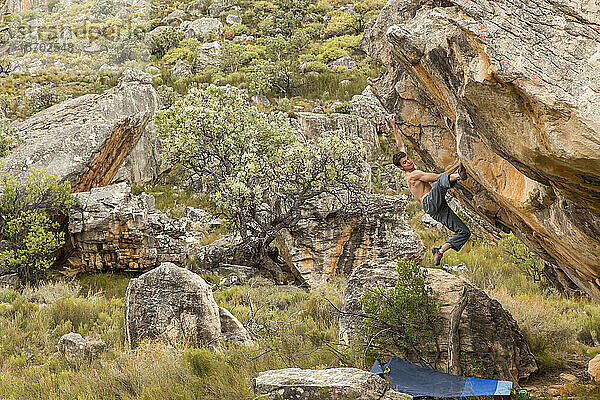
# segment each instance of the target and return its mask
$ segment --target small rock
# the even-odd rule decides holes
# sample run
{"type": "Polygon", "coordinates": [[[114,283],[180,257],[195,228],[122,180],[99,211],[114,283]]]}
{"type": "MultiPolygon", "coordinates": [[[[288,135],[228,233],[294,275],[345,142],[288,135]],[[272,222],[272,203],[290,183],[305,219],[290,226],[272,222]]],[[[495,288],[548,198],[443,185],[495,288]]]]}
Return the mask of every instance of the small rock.
{"type": "Polygon", "coordinates": [[[305,15],[302,21],[302,25],[309,25],[316,22],[319,22],[320,18],[318,14],[312,13],[308,13],[310,14],[305,15]]]}
{"type": "Polygon", "coordinates": [[[4,288],[15,289],[15,290],[21,287],[21,281],[19,276],[18,273],[11,273],[13,274],[8,274],[0,276],[0,288],[4,288]]]}
{"type": "Polygon", "coordinates": [[[255,37],[251,35],[247,35],[243,34],[243,35],[236,36],[233,38],[233,42],[236,43],[252,43],[256,41],[256,39],[255,37]]]}
{"type": "Polygon", "coordinates": [[[358,65],[356,61],[349,56],[345,56],[337,59],[329,64],[329,68],[331,69],[336,66],[341,66],[350,69],[356,68],[358,65]]]}
{"type": "Polygon", "coordinates": [[[182,218],[188,218],[192,223],[192,229],[201,226],[207,226],[214,227],[222,225],[222,221],[218,218],[214,216],[209,212],[202,209],[198,209],[191,207],[186,207],[183,213],[182,218]]]}
{"type": "Polygon", "coordinates": [[[145,72],[153,76],[160,75],[160,70],[158,67],[151,65],[147,67],[146,68],[145,72]]]}
{"type": "Polygon", "coordinates": [[[98,70],[99,73],[102,74],[118,74],[119,72],[119,68],[116,66],[107,64],[103,64],[98,70]]]}
{"type": "Polygon", "coordinates": [[[105,343],[101,340],[87,341],[78,333],[71,332],[71,333],[63,335],[59,340],[58,345],[58,350],[60,354],[64,356],[66,360],[70,363],[80,364],[84,361],[90,361],[96,358],[104,351],[106,347],[105,343]]]}
{"type": "Polygon", "coordinates": [[[191,76],[192,74],[191,66],[185,62],[180,59],[175,65],[172,69],[172,74],[178,79],[187,78],[191,76]]]}
{"type": "Polygon", "coordinates": [[[185,15],[184,11],[176,9],[167,15],[162,21],[170,25],[178,25],[182,23],[185,15]]]}
{"type": "Polygon", "coordinates": [[[88,46],[84,47],[83,51],[88,54],[96,54],[108,51],[105,45],[101,45],[97,43],[93,43],[88,46]]]}
{"type": "Polygon", "coordinates": [[[578,381],[578,378],[575,376],[569,373],[562,373],[559,375],[561,379],[565,380],[565,381],[573,383],[578,381]]]}
{"type": "Polygon", "coordinates": [[[266,107],[270,106],[271,104],[269,100],[266,96],[262,95],[253,95],[251,99],[255,104],[266,107]]]}
{"type": "Polygon", "coordinates": [[[347,86],[351,84],[351,81],[349,80],[343,80],[340,82],[340,86],[347,86]]]}
{"type": "Polygon", "coordinates": [[[552,396],[560,396],[560,392],[559,389],[553,388],[548,388],[547,393],[552,396]]]}
{"type": "Polygon", "coordinates": [[[218,267],[211,270],[218,275],[225,276],[221,279],[220,284],[222,286],[231,286],[240,284],[241,285],[247,283],[250,279],[259,275],[259,271],[255,268],[245,266],[229,264],[222,264],[218,267]]]}
{"type": "Polygon", "coordinates": [[[229,25],[235,26],[241,24],[242,22],[242,17],[237,15],[229,14],[226,18],[226,23],[229,25]]]}
{"type": "Polygon", "coordinates": [[[207,5],[205,0],[199,0],[189,5],[186,11],[191,15],[199,17],[203,15],[205,9],[206,9],[207,5]]]}

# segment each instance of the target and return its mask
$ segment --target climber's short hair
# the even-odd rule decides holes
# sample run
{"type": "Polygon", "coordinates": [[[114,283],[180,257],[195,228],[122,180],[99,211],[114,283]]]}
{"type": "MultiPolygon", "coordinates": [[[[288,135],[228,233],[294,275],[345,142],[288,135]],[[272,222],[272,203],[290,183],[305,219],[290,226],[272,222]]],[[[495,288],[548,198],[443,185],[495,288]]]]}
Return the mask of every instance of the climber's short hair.
{"type": "Polygon", "coordinates": [[[401,167],[401,159],[407,157],[407,154],[404,152],[399,152],[393,155],[393,164],[398,167],[401,167]]]}

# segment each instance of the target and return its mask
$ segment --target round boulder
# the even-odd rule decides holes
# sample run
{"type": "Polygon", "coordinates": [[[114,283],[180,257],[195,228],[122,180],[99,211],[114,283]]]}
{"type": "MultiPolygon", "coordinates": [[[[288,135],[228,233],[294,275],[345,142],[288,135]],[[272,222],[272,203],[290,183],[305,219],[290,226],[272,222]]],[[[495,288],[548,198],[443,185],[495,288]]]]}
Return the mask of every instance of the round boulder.
{"type": "MultiPolygon", "coordinates": [[[[528,345],[517,324],[508,311],[504,310],[498,301],[492,299],[483,291],[461,278],[438,269],[427,269],[427,283],[432,289],[434,298],[439,301],[441,307],[442,333],[437,339],[439,348],[430,354],[423,354],[428,362],[442,372],[452,372],[463,375],[494,379],[517,381],[526,378],[537,369],[537,365],[528,345]],[[459,371],[450,369],[449,353],[455,349],[459,360],[452,365],[458,365],[459,371]],[[452,343],[450,352],[448,343],[452,343]]],[[[349,345],[357,343],[362,331],[362,305],[360,299],[365,289],[374,287],[393,288],[398,278],[395,261],[388,259],[376,259],[365,262],[354,269],[345,288],[339,326],[340,342],[349,345]]],[[[438,348],[433,342],[431,348],[438,348]]]]}
{"type": "Polygon", "coordinates": [[[184,342],[199,346],[216,347],[220,339],[221,333],[221,325],[219,308],[214,299],[211,288],[201,277],[186,269],[178,267],[171,263],[163,263],[158,267],[130,281],[126,294],[125,303],[125,313],[126,337],[132,348],[137,347],[144,339],[162,339],[169,343],[184,342]]]}

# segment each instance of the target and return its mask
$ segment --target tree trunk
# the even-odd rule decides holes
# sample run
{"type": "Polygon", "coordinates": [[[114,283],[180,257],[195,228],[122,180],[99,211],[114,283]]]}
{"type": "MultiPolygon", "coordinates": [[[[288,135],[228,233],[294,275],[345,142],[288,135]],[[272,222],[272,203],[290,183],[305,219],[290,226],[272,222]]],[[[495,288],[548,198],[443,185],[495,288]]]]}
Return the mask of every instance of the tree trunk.
{"type": "Polygon", "coordinates": [[[460,319],[468,301],[467,291],[465,286],[462,291],[458,302],[450,314],[449,322],[448,345],[448,372],[455,375],[461,375],[460,361],[459,359],[460,353],[460,340],[459,333],[460,319]]]}

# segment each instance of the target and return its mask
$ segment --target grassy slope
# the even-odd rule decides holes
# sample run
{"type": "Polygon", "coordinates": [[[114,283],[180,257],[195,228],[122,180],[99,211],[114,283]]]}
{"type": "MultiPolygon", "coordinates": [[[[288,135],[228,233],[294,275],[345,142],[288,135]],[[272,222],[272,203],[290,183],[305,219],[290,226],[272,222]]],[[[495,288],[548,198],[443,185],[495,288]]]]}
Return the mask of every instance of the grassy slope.
{"type": "MultiPolygon", "coordinates": [[[[49,283],[34,289],[25,289],[22,294],[6,289],[0,295],[0,398],[15,399],[252,399],[248,384],[260,371],[285,367],[322,368],[344,365],[368,368],[370,363],[353,350],[337,347],[337,313],[345,280],[340,278],[310,293],[292,287],[275,286],[262,279],[243,286],[215,288],[215,300],[239,318],[257,340],[256,348],[227,347],[218,352],[184,347],[173,348],[156,343],[148,343],[135,350],[128,349],[125,343],[123,320],[123,297],[130,276],[115,274],[85,275],[72,283],[49,283]],[[79,332],[85,336],[102,338],[109,347],[100,359],[87,365],[69,366],[59,357],[53,357],[59,336],[70,331],[79,332]]],[[[600,307],[584,298],[567,299],[548,292],[543,293],[537,285],[527,280],[520,266],[508,261],[501,246],[472,242],[460,253],[448,253],[444,261],[452,263],[465,262],[470,279],[485,288],[511,312],[529,341],[542,370],[540,381],[552,379],[554,372],[569,370],[569,360],[578,357],[591,358],[597,350],[577,343],[576,336],[583,327],[595,331],[600,327],[600,307]]],[[[423,230],[418,221],[419,213],[411,221],[428,246],[446,239],[423,230]]],[[[584,398],[600,398],[600,389],[578,386],[573,390],[586,391],[584,398]]],[[[431,265],[428,257],[423,264],[431,265]]]]}

